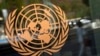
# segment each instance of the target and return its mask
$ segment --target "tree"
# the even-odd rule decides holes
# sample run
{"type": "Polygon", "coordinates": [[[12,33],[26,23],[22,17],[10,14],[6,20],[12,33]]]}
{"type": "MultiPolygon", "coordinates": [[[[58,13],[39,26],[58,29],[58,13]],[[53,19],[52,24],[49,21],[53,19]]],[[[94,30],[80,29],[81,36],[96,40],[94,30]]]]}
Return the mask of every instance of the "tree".
{"type": "Polygon", "coordinates": [[[89,0],[82,0],[83,3],[87,6],[89,6],[89,0]]]}
{"type": "Polygon", "coordinates": [[[67,15],[68,18],[72,18],[83,17],[89,15],[90,11],[89,12],[89,7],[88,7],[84,4],[82,0],[60,0],[62,1],[54,0],[56,1],[52,0],[51,0],[52,2],[53,3],[59,6],[64,10],[67,15]]]}

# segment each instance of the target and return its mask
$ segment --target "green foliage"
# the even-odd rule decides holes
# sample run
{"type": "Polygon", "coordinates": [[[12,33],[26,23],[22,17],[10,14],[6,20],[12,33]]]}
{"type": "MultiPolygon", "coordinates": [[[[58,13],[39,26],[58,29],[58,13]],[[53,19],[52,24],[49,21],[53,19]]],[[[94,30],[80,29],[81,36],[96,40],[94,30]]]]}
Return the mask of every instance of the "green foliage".
{"type": "MultiPolygon", "coordinates": [[[[54,4],[60,6],[65,12],[66,13],[68,18],[71,18],[82,17],[86,16],[90,14],[89,7],[85,5],[82,1],[83,0],[49,0],[54,4]]],[[[11,11],[17,8],[22,8],[20,7],[24,6],[28,4],[35,3],[40,3],[44,1],[42,0],[3,0],[3,1],[0,5],[0,9],[4,9],[5,8],[11,11]]]]}
{"type": "Polygon", "coordinates": [[[0,5],[0,9],[4,9],[4,8],[9,10],[10,11],[11,11],[17,8],[21,8],[23,6],[21,5],[25,5],[24,4],[23,0],[3,0],[3,1],[0,5]]]}
{"type": "Polygon", "coordinates": [[[40,0],[28,0],[29,3],[40,3],[42,1],[40,0]]]}
{"type": "Polygon", "coordinates": [[[41,0],[3,0],[3,1],[0,5],[0,9],[1,9],[5,8],[9,10],[12,10],[16,8],[22,8],[20,7],[24,6],[28,4],[35,3],[40,3],[41,0]]]}
{"type": "Polygon", "coordinates": [[[67,0],[57,1],[59,0],[54,1],[52,0],[53,3],[61,7],[66,13],[68,18],[74,18],[88,16],[90,14],[89,7],[85,5],[82,1],[83,0],[67,0]]]}

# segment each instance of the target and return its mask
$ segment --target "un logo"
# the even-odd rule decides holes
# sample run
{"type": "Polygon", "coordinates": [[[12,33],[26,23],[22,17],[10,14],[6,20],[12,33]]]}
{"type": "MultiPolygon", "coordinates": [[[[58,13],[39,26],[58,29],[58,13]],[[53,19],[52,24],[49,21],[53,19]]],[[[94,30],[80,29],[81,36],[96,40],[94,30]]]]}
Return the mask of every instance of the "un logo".
{"type": "Polygon", "coordinates": [[[18,13],[19,14],[16,14],[17,10],[16,8],[13,12],[12,11],[9,15],[7,21],[6,19],[5,32],[8,37],[8,40],[10,44],[11,44],[13,49],[15,50],[20,54],[26,56],[39,56],[44,52],[48,53],[48,54],[52,55],[52,53],[58,52],[64,44],[67,38],[68,34],[68,29],[69,31],[68,24],[65,20],[66,18],[65,14],[61,9],[60,7],[53,5],[53,6],[51,9],[49,6],[42,4],[31,4],[21,9],[18,13]]]}

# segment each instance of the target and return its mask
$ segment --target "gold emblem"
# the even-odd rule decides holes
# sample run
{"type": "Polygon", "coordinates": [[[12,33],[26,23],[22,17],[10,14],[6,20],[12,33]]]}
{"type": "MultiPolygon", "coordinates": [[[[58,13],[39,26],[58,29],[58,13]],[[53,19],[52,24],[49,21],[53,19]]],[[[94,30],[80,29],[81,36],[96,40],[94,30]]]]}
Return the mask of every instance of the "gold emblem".
{"type": "Polygon", "coordinates": [[[8,37],[8,40],[12,47],[14,49],[20,54],[26,56],[39,56],[44,52],[49,53],[47,54],[52,55],[52,53],[58,52],[64,44],[67,38],[68,34],[68,30],[69,30],[68,26],[68,22],[67,24],[65,20],[66,18],[65,13],[62,11],[60,7],[53,5],[53,6],[51,9],[49,6],[42,4],[32,4],[30,5],[29,5],[25,7],[23,7],[21,11],[20,10],[18,14],[16,14],[17,10],[17,9],[10,13],[7,20],[6,19],[5,32],[8,37]]]}

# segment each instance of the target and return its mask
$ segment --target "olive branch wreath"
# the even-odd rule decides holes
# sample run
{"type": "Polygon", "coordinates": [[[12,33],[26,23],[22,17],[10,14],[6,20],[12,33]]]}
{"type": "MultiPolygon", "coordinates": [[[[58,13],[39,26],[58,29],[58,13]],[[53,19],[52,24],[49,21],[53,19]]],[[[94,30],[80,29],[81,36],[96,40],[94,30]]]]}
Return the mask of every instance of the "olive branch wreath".
{"type": "Polygon", "coordinates": [[[18,41],[14,35],[14,27],[13,29],[14,25],[14,21],[16,17],[15,12],[16,14],[17,9],[16,9],[12,12],[10,13],[7,20],[6,21],[5,32],[8,37],[8,40],[12,47],[14,49],[20,54],[24,56],[30,56],[28,55],[35,56],[39,56],[44,52],[49,53],[47,54],[52,55],[52,53],[58,52],[64,44],[68,36],[68,32],[69,30],[68,25],[65,21],[66,17],[65,13],[62,11],[60,7],[53,5],[53,6],[55,10],[55,11],[60,19],[61,21],[61,26],[62,24],[61,28],[62,27],[61,33],[57,41],[56,42],[50,49],[48,48],[44,50],[33,51],[25,47],[18,41]]]}
{"type": "Polygon", "coordinates": [[[13,30],[14,24],[14,20],[16,16],[15,14],[17,10],[16,8],[14,11],[10,13],[7,20],[6,21],[5,32],[8,37],[8,41],[11,45],[13,49],[15,49],[18,53],[19,51],[19,54],[26,56],[26,55],[30,55],[34,56],[38,55],[39,52],[36,52],[36,53],[32,51],[27,48],[23,47],[19,41],[15,39],[17,38],[14,36],[14,28],[13,30]],[[33,54],[35,55],[32,55],[33,54]]]}
{"type": "Polygon", "coordinates": [[[49,53],[51,55],[53,55],[51,54],[59,51],[60,51],[61,48],[64,44],[65,43],[68,36],[68,32],[69,30],[68,23],[64,20],[66,19],[66,15],[65,14],[63,10],[62,12],[62,9],[58,6],[53,5],[53,6],[55,10],[55,11],[60,19],[61,21],[61,23],[62,27],[61,25],[62,29],[61,33],[58,39],[55,44],[50,48],[52,49],[46,49],[45,51],[49,53]]]}

